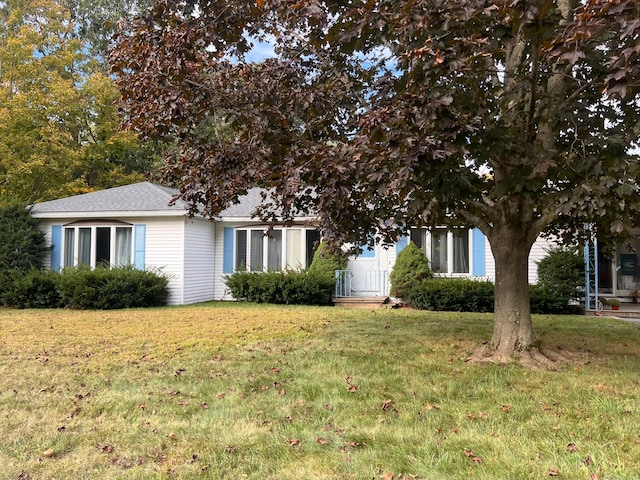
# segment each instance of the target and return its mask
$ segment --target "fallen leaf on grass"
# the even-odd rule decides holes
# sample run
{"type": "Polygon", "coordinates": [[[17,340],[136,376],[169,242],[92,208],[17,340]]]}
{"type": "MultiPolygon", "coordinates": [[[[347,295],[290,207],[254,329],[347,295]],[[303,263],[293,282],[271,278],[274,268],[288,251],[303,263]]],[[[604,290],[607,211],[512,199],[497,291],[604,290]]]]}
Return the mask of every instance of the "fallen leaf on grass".
{"type": "Polygon", "coordinates": [[[574,443],[569,443],[567,446],[567,452],[572,453],[574,453],[578,451],[578,448],[576,444],[574,443]]]}
{"type": "Polygon", "coordinates": [[[351,393],[355,393],[357,390],[357,386],[353,385],[350,385],[348,389],[348,392],[351,393]]]}
{"type": "Polygon", "coordinates": [[[113,453],[114,449],[115,448],[111,445],[106,445],[101,448],[102,453],[113,453]]]}
{"type": "Polygon", "coordinates": [[[511,407],[508,405],[502,405],[501,407],[504,412],[507,413],[509,412],[511,407]]]}
{"type": "Polygon", "coordinates": [[[322,445],[327,445],[329,443],[326,439],[322,437],[318,437],[316,440],[316,442],[322,445]]]}
{"type": "Polygon", "coordinates": [[[593,463],[592,458],[590,455],[583,460],[582,461],[586,466],[590,466],[593,463]]]}
{"type": "Polygon", "coordinates": [[[550,468],[546,473],[546,475],[551,476],[559,476],[559,469],[557,468],[550,468]]]}
{"type": "Polygon", "coordinates": [[[298,439],[290,439],[289,438],[288,443],[290,447],[295,447],[299,445],[300,444],[300,440],[298,439]]]}
{"type": "Polygon", "coordinates": [[[55,455],[55,451],[53,449],[49,449],[42,453],[45,458],[51,458],[55,455]]]}
{"type": "Polygon", "coordinates": [[[398,409],[395,406],[393,400],[386,400],[382,405],[381,407],[382,411],[387,412],[391,411],[397,413],[398,413],[398,409]]]}
{"type": "Polygon", "coordinates": [[[201,406],[204,409],[208,409],[209,407],[209,406],[207,402],[203,402],[202,401],[201,406]]]}

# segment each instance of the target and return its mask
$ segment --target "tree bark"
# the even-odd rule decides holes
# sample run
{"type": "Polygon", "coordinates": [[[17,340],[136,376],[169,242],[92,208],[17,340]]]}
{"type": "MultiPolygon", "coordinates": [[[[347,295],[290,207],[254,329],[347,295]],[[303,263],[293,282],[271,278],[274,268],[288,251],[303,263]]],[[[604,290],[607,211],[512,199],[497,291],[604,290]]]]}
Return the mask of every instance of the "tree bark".
{"type": "Polygon", "coordinates": [[[489,236],[489,240],[495,261],[496,274],[495,283],[494,330],[491,345],[491,356],[495,362],[508,362],[519,354],[535,345],[536,341],[533,331],[530,306],[530,298],[528,280],[528,259],[533,242],[536,236],[531,235],[519,225],[504,225],[489,236]]]}

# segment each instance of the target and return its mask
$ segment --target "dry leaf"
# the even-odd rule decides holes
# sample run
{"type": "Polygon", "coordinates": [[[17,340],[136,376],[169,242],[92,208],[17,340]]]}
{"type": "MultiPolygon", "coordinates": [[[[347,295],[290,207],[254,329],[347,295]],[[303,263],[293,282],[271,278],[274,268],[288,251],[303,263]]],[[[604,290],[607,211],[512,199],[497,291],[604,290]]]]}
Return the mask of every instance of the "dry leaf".
{"type": "Polygon", "coordinates": [[[49,449],[42,453],[45,458],[51,458],[55,455],[55,451],[53,449],[49,449]]]}
{"type": "Polygon", "coordinates": [[[316,440],[316,442],[322,445],[327,445],[329,442],[325,439],[322,437],[318,437],[316,440]]]}
{"type": "Polygon", "coordinates": [[[355,393],[357,390],[357,386],[353,385],[350,385],[348,389],[348,392],[351,393],[355,393]]]}
{"type": "Polygon", "coordinates": [[[295,447],[299,445],[300,444],[300,440],[298,439],[290,439],[289,438],[288,443],[290,447],[295,447]]]}
{"type": "Polygon", "coordinates": [[[574,443],[569,443],[567,446],[567,451],[570,453],[574,453],[578,451],[578,448],[576,444],[574,443]]]}
{"type": "Polygon", "coordinates": [[[559,469],[557,468],[551,468],[545,473],[549,476],[559,476],[559,469]]]}

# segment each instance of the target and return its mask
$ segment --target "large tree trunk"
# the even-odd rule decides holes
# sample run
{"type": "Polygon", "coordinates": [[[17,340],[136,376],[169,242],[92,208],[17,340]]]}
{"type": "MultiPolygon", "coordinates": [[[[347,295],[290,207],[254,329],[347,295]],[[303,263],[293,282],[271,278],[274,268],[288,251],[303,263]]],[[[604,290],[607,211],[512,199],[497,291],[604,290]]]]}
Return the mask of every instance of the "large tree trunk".
{"type": "Polygon", "coordinates": [[[533,243],[530,239],[531,235],[517,226],[505,226],[488,238],[490,243],[495,261],[496,272],[495,285],[495,308],[494,331],[491,345],[492,355],[496,361],[502,362],[507,361],[523,351],[528,350],[535,344],[536,340],[533,331],[530,309],[530,299],[528,281],[528,259],[533,243]]]}

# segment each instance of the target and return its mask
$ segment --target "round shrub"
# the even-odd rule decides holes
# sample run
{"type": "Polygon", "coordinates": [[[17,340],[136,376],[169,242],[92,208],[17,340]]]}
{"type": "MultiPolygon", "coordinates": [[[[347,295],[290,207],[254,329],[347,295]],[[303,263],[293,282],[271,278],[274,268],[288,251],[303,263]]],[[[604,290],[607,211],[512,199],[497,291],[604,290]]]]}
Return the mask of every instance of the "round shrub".
{"type": "Polygon", "coordinates": [[[341,249],[335,248],[331,248],[327,243],[321,242],[314,254],[311,264],[307,270],[310,274],[322,277],[327,277],[335,280],[335,272],[338,270],[342,270],[346,269],[347,263],[347,256],[341,249]]]}
{"type": "Polygon", "coordinates": [[[429,266],[429,261],[423,251],[411,241],[397,256],[394,266],[389,278],[391,283],[391,288],[390,292],[392,296],[400,298],[407,299],[412,288],[417,284],[425,280],[433,277],[433,273],[429,266]]]}
{"type": "Polygon", "coordinates": [[[544,258],[537,262],[538,268],[538,285],[541,286],[541,290],[547,290],[554,293],[555,297],[563,299],[565,305],[572,299],[578,298],[581,289],[584,285],[585,279],[585,269],[583,256],[579,255],[575,248],[559,247],[549,250],[544,258]]]}

